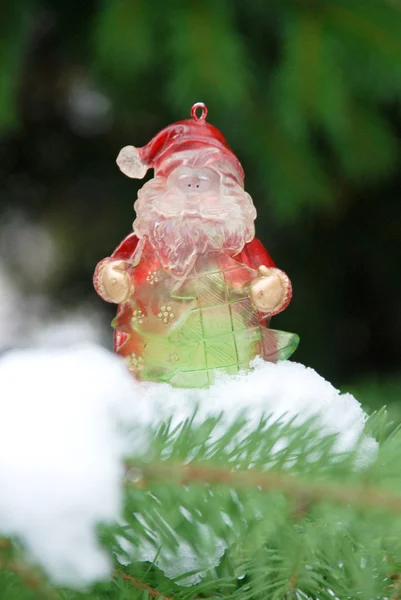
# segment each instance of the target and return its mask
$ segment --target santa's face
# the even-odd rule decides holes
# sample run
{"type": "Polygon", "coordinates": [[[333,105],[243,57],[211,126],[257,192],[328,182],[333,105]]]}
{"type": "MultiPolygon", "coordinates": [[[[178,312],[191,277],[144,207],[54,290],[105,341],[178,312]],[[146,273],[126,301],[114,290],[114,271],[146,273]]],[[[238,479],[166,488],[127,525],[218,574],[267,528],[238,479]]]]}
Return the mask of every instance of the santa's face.
{"type": "Polygon", "coordinates": [[[185,166],[176,167],[167,177],[157,176],[147,182],[139,192],[134,206],[137,216],[133,226],[138,237],[146,236],[158,254],[162,265],[176,276],[182,276],[190,269],[197,255],[215,251],[227,252],[231,255],[238,253],[254,235],[254,221],[256,214],[251,198],[233,178],[207,166],[185,166]]]}
{"type": "Polygon", "coordinates": [[[174,170],[167,178],[165,194],[156,199],[154,206],[161,216],[168,218],[177,216],[184,217],[201,217],[205,219],[215,220],[219,222],[228,217],[229,207],[222,190],[220,174],[210,168],[192,168],[185,165],[174,170]]]}

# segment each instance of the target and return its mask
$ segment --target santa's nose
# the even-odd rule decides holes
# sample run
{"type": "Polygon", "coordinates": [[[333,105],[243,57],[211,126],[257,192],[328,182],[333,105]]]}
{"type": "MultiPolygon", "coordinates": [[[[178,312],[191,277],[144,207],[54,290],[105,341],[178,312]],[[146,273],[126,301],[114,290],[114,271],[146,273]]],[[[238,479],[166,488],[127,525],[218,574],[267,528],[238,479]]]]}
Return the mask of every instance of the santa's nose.
{"type": "Polygon", "coordinates": [[[200,189],[201,183],[201,181],[199,177],[193,176],[195,177],[187,178],[187,179],[186,183],[188,188],[192,188],[192,191],[195,191],[195,189],[200,189]]]}
{"type": "Polygon", "coordinates": [[[202,194],[215,188],[217,189],[219,185],[219,178],[218,174],[208,168],[196,168],[184,167],[178,169],[170,175],[169,182],[177,187],[188,197],[202,194]]]}
{"type": "Polygon", "coordinates": [[[201,193],[210,189],[211,185],[209,178],[201,175],[191,175],[193,176],[184,177],[181,181],[182,186],[190,195],[195,194],[201,193]]]}

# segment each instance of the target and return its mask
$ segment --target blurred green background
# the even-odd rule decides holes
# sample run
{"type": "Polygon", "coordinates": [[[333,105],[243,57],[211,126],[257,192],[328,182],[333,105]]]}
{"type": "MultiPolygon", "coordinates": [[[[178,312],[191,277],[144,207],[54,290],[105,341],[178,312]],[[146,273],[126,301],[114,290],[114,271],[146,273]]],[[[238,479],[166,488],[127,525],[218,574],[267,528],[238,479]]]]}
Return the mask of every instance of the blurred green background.
{"type": "MultiPolygon", "coordinates": [[[[15,317],[22,332],[30,307],[47,305],[36,325],[44,328],[49,311],[86,306],[85,318],[102,331],[107,344],[112,344],[108,326],[115,309],[98,299],[90,283],[94,267],[130,231],[137,188],[144,183],[130,180],[119,173],[114,160],[122,145],[143,145],[163,126],[186,117],[195,100],[208,104],[210,121],[221,129],[246,170],[246,187],[258,208],[257,232],[278,265],[291,276],[295,293],[290,307],[273,321],[273,327],[300,333],[302,343],[293,358],[312,367],[342,389],[353,389],[370,407],[399,402],[401,385],[401,204],[400,197],[401,175],[401,2],[397,0],[207,0],[201,2],[181,0],[2,0],[0,10],[0,245],[3,268],[26,303],[15,317]]],[[[6,347],[15,345],[9,335],[6,347]]]]}

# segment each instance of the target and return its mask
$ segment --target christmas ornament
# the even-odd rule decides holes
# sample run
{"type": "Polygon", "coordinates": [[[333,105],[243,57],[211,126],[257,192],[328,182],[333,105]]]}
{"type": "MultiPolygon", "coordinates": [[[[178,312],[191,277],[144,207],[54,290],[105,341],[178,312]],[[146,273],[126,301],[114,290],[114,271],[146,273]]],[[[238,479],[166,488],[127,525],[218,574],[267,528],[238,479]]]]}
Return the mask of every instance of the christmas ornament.
{"type": "Polygon", "coordinates": [[[277,268],[260,241],[255,238],[254,221],[257,215],[251,198],[244,188],[244,173],[241,165],[219,130],[206,121],[207,109],[203,102],[192,106],[192,118],[172,124],[161,131],[143,148],[128,146],[121,150],[117,162],[122,172],[130,178],[143,178],[149,168],[154,168],[154,176],[140,189],[134,206],[136,213],[133,229],[112,254],[97,265],[94,276],[94,287],[104,300],[118,304],[117,315],[113,323],[115,329],[114,350],[126,359],[129,368],[138,379],[168,383],[180,387],[202,387],[210,384],[218,372],[234,374],[246,367],[258,354],[269,362],[288,358],[296,349],[299,339],[297,335],[269,329],[270,317],[284,310],[291,299],[292,289],[288,276],[277,268]]]}

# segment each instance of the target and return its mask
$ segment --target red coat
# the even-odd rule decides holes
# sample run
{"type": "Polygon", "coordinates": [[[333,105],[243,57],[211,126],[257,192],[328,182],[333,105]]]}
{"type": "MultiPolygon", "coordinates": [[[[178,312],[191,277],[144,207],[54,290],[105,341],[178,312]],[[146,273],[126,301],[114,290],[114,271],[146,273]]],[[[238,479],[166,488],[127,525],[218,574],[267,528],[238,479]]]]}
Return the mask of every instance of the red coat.
{"type": "MultiPolygon", "coordinates": [[[[233,257],[218,253],[198,257],[196,267],[181,281],[174,280],[160,264],[157,254],[146,239],[139,240],[133,232],[121,242],[112,255],[99,263],[94,274],[94,285],[100,295],[108,301],[99,284],[99,272],[107,260],[125,260],[132,264],[128,270],[134,289],[132,296],[119,306],[115,323],[115,351],[127,358],[130,368],[138,378],[170,382],[181,387],[199,387],[210,384],[217,369],[232,373],[249,366],[249,362],[259,354],[267,360],[276,360],[287,357],[294,351],[298,341],[295,335],[268,329],[270,314],[262,314],[255,309],[248,298],[247,285],[255,277],[258,266],[275,267],[274,262],[260,241],[255,238],[245,246],[241,252],[233,257]]],[[[292,291],[290,286],[284,303],[277,312],[281,312],[290,302],[292,291]]]]}

